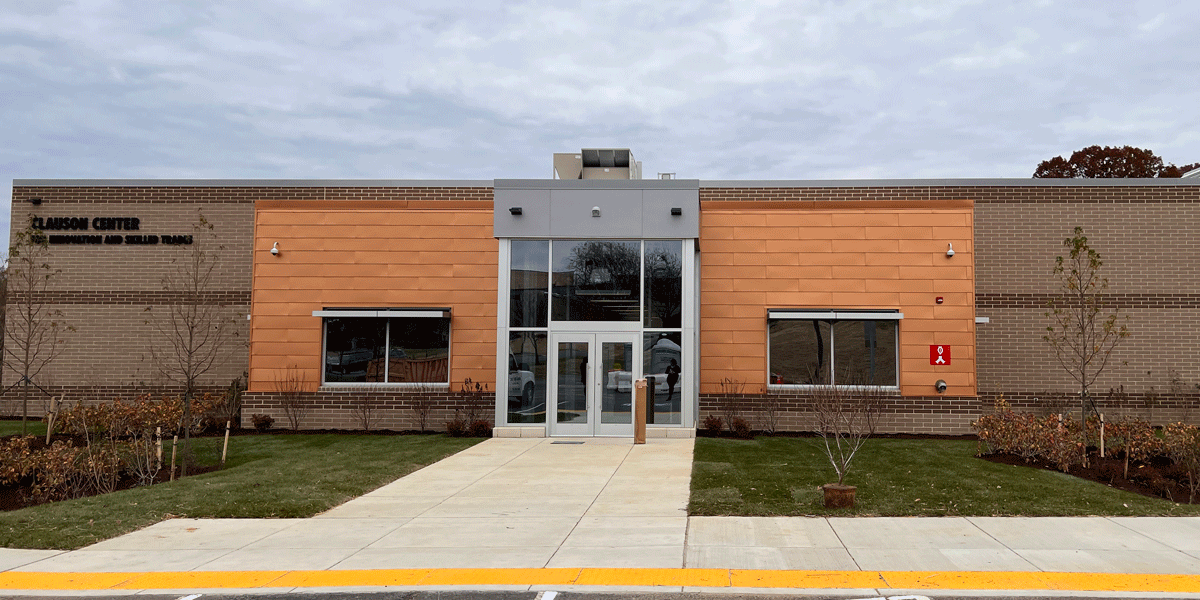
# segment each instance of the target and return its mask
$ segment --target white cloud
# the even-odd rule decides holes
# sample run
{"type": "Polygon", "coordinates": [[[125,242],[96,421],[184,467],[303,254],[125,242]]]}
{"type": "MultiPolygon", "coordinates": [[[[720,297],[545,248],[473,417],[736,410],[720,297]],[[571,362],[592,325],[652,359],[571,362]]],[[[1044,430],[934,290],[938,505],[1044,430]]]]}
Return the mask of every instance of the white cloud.
{"type": "Polygon", "coordinates": [[[1188,133],[1200,95],[1190,76],[1200,70],[1200,4],[1161,1],[1104,4],[1035,1],[911,3],[895,2],[614,2],[582,7],[548,2],[219,2],[187,4],[35,1],[13,2],[0,11],[1,171],[10,177],[387,177],[442,178],[547,177],[551,152],[606,145],[632,147],[648,172],[667,171],[698,178],[1027,177],[1042,159],[1096,143],[1147,145],[1171,163],[1200,162],[1200,140],[1188,133]]]}

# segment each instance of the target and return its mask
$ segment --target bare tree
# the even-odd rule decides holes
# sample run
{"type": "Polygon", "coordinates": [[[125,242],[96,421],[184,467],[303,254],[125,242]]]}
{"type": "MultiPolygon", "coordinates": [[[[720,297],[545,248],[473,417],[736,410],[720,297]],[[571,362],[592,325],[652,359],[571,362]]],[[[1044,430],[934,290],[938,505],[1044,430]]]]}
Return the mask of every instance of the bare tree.
{"type": "Polygon", "coordinates": [[[214,301],[209,294],[217,280],[221,247],[217,242],[214,226],[198,210],[197,221],[193,226],[193,242],[185,252],[171,261],[171,267],[162,280],[162,287],[170,299],[165,306],[145,308],[149,316],[147,320],[163,343],[150,345],[151,356],[165,378],[183,388],[183,412],[180,426],[183,430],[183,457],[180,474],[186,477],[191,456],[192,403],[203,379],[227,358],[233,331],[233,320],[226,314],[227,308],[214,301]]]}
{"type": "Polygon", "coordinates": [[[379,423],[382,416],[380,411],[381,403],[370,393],[366,393],[351,401],[351,411],[355,418],[359,426],[363,431],[368,432],[379,423]]]}
{"type": "Polygon", "coordinates": [[[65,323],[62,312],[54,308],[48,300],[47,292],[53,279],[59,272],[49,264],[50,254],[48,240],[44,234],[30,226],[16,234],[10,246],[6,278],[6,299],[12,308],[6,312],[6,340],[3,357],[5,366],[21,377],[15,384],[21,386],[22,434],[28,433],[28,426],[30,386],[37,386],[36,381],[43,370],[61,354],[65,347],[65,336],[72,328],[65,323]]]}
{"type": "Polygon", "coordinates": [[[290,365],[287,369],[275,375],[274,386],[280,398],[282,409],[291,429],[298,430],[306,418],[310,409],[310,404],[306,402],[304,396],[307,386],[307,379],[303,372],[295,365],[290,365]]]}
{"type": "Polygon", "coordinates": [[[1090,400],[1090,387],[1108,366],[1113,351],[1120,341],[1129,335],[1126,320],[1120,320],[1117,308],[1108,310],[1104,302],[1104,293],[1108,286],[1108,280],[1100,275],[1102,264],[1100,254],[1091,247],[1081,227],[1075,227],[1073,236],[1063,240],[1063,246],[1069,250],[1069,255],[1056,257],[1055,276],[1059,284],[1059,296],[1049,301],[1049,310],[1044,314],[1052,320],[1043,339],[1051,345],[1060,364],[1078,384],[1081,413],[1081,423],[1085,423],[1090,400]]]}
{"type": "Polygon", "coordinates": [[[842,386],[824,385],[818,387],[813,394],[814,410],[817,422],[817,432],[822,440],[822,447],[838,478],[837,484],[842,485],[853,460],[870,436],[874,434],[882,412],[883,395],[877,386],[842,386]]]}

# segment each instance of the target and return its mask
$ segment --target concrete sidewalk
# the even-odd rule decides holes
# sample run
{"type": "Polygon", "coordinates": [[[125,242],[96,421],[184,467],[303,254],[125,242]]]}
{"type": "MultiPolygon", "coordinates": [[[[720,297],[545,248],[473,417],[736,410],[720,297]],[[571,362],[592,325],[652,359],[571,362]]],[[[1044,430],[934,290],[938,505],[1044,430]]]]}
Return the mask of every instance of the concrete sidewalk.
{"type": "Polygon", "coordinates": [[[636,446],[626,439],[515,439],[489,440],[311,519],[219,520],[174,519],[73,552],[0,550],[0,589],[39,589],[40,582],[77,581],[78,592],[110,590],[186,590],[237,587],[262,590],[371,587],[379,585],[421,587],[458,583],[470,588],[543,589],[735,589],[742,591],[848,588],[863,594],[939,589],[1098,591],[1109,590],[1200,593],[1200,518],[766,518],[686,517],[693,439],[653,439],[636,446]]]}

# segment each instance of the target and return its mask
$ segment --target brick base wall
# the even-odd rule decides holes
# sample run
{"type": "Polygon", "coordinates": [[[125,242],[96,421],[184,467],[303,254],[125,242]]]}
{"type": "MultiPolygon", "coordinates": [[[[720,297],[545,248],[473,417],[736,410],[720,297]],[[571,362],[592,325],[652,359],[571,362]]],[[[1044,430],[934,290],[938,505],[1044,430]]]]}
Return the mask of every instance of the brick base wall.
{"type": "MultiPolygon", "coordinates": [[[[371,421],[370,428],[402,431],[421,429],[417,407],[422,398],[430,401],[425,427],[427,431],[445,431],[447,422],[465,416],[470,410],[472,402],[459,393],[450,391],[430,392],[374,391],[369,393],[359,390],[304,392],[298,402],[301,407],[299,429],[364,429],[364,413],[369,412],[371,421]]],[[[283,395],[275,392],[248,392],[243,395],[242,427],[252,427],[253,414],[265,414],[274,418],[274,428],[290,428],[283,395]]],[[[478,417],[492,423],[494,419],[495,394],[489,393],[474,401],[478,417]]]]}
{"type": "MultiPolygon", "coordinates": [[[[991,412],[998,394],[984,394],[978,397],[932,396],[916,397],[891,397],[886,400],[878,429],[878,433],[907,433],[949,435],[972,434],[971,423],[984,414],[991,412]]],[[[730,403],[736,408],[736,415],[747,420],[755,430],[767,430],[773,407],[776,430],[788,432],[813,431],[816,422],[812,396],[795,392],[775,394],[752,394],[738,395],[704,394],[700,397],[699,423],[710,415],[724,417],[730,403]]],[[[1145,419],[1156,425],[1179,421],[1200,424],[1200,393],[1164,394],[1123,394],[1113,393],[1094,398],[1097,409],[1110,421],[1126,415],[1145,419]]],[[[1058,392],[1005,395],[1005,399],[1014,410],[1044,414],[1062,413],[1068,415],[1078,415],[1080,409],[1077,398],[1058,392]]]]}

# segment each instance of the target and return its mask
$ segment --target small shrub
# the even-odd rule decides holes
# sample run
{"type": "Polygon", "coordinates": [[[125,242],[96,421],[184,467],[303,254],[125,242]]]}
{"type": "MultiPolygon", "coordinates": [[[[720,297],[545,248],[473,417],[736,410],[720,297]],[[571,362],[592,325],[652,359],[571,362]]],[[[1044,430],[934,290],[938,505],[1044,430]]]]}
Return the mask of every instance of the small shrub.
{"type": "Polygon", "coordinates": [[[34,453],[31,446],[34,436],[15,436],[0,442],[0,485],[11,485],[20,483],[23,479],[30,475],[34,467],[34,453]]]}
{"type": "Polygon", "coordinates": [[[489,421],[480,419],[473,421],[470,425],[469,431],[470,437],[491,437],[492,433],[491,423],[489,421]]]}
{"type": "Polygon", "coordinates": [[[275,419],[269,415],[263,414],[251,414],[251,420],[253,425],[256,430],[260,432],[266,432],[273,426],[275,419]]]}
{"type": "Polygon", "coordinates": [[[1099,476],[1104,480],[1110,483],[1114,483],[1122,474],[1122,469],[1119,464],[1112,462],[1101,462],[1098,468],[1099,476]]]}
{"type": "Polygon", "coordinates": [[[735,437],[742,439],[750,439],[753,437],[750,424],[744,419],[740,417],[734,417],[731,422],[731,428],[735,437]]]}
{"type": "Polygon", "coordinates": [[[453,437],[466,437],[468,433],[469,429],[467,422],[462,419],[454,419],[446,423],[446,429],[448,434],[453,437]]]}
{"type": "Polygon", "coordinates": [[[1180,482],[1185,484],[1189,491],[1189,503],[1194,503],[1197,494],[1200,490],[1200,428],[1178,422],[1165,426],[1163,433],[1163,443],[1167,454],[1174,462],[1175,468],[1182,472],[1183,477],[1180,482]]]}
{"type": "Polygon", "coordinates": [[[717,437],[721,433],[724,424],[722,418],[716,415],[708,415],[703,422],[703,428],[706,434],[711,437],[717,437]]]}
{"type": "Polygon", "coordinates": [[[1172,492],[1175,486],[1175,482],[1165,477],[1155,475],[1147,484],[1153,493],[1160,497],[1173,501],[1172,492]]]}

